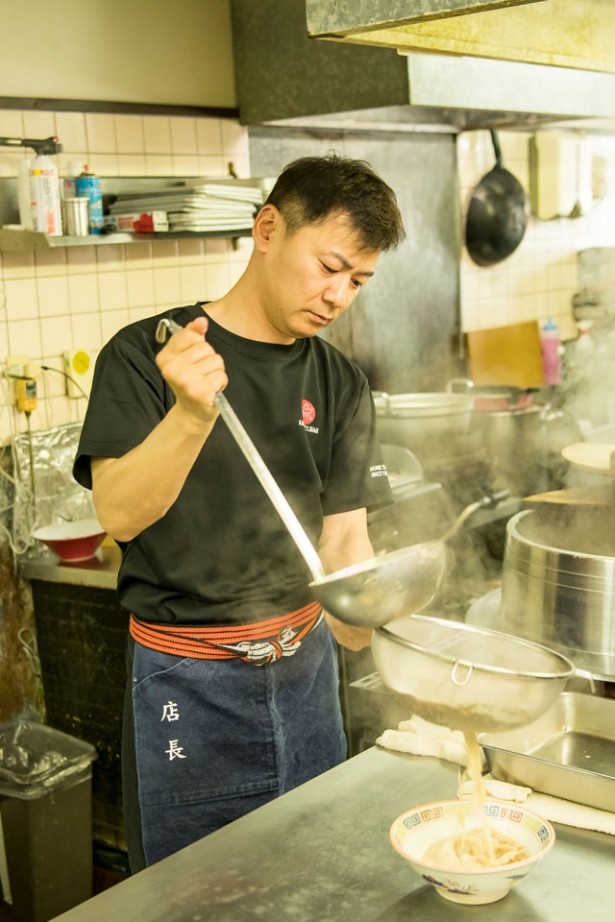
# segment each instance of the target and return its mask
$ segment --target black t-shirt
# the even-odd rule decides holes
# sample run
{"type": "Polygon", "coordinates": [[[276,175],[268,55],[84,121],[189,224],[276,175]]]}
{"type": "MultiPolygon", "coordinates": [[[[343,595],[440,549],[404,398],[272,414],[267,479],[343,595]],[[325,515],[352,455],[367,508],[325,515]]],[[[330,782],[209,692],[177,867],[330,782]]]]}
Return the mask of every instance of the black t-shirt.
{"type": "MultiPolygon", "coordinates": [[[[293,541],[223,420],[219,418],[192,468],[177,500],[164,516],[124,546],[117,588],[121,604],[147,621],[206,624],[252,622],[293,610],[310,601],[310,573],[293,541]]],[[[301,339],[289,346],[251,341],[232,334],[210,319],[206,338],[223,357],[229,380],[226,396],[314,544],[318,541],[324,516],[363,507],[376,508],[391,501],[391,494],[375,431],[375,414],[368,383],[361,370],[321,338],[301,339]]],[[[161,316],[171,316],[182,326],[204,313],[199,303],[131,324],[118,332],[100,352],[73,473],[79,483],[91,488],[90,457],[120,457],[144,440],[175,402],[156,365],[155,329],[161,316]]]]}

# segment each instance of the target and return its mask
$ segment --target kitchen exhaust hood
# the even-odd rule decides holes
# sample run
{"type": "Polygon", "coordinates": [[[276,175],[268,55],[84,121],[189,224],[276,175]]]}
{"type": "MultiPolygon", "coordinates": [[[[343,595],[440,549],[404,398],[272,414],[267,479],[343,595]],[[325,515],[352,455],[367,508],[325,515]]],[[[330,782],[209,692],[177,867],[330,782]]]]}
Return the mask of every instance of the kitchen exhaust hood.
{"type": "MultiPolygon", "coordinates": [[[[433,8],[439,0],[415,0],[405,3],[346,0],[339,2],[288,0],[231,0],[235,76],[240,119],[245,125],[278,124],[341,129],[419,130],[450,133],[479,128],[516,128],[530,130],[554,126],[615,133],[615,74],[533,63],[437,53],[399,54],[396,49],[310,38],[307,27],[306,10],[313,26],[315,8],[327,15],[356,6],[370,11],[384,6],[433,8]]],[[[469,7],[471,0],[456,0],[457,6],[469,7]]],[[[537,0],[537,5],[546,7],[554,0],[537,0]]],[[[575,1],[579,6],[593,5],[592,0],[575,1]]],[[[440,0],[451,7],[455,0],[440,0]]]]}
{"type": "Polygon", "coordinates": [[[467,55],[551,66],[615,73],[615,4],[610,0],[328,0],[306,0],[307,28],[311,37],[392,48],[406,52],[429,52],[442,54],[467,55]]]}

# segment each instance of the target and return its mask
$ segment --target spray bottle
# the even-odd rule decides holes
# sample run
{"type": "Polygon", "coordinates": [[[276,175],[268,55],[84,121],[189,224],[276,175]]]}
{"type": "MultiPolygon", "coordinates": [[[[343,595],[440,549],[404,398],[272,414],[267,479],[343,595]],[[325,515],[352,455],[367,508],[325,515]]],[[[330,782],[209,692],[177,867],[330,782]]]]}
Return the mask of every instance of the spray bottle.
{"type": "Polygon", "coordinates": [[[89,234],[101,234],[103,226],[103,204],[100,178],[95,174],[89,171],[89,165],[85,164],[82,172],[75,180],[76,195],[79,197],[86,197],[89,201],[89,234]]]}
{"type": "Polygon", "coordinates": [[[20,225],[29,230],[33,230],[33,223],[31,199],[30,184],[30,170],[31,164],[28,156],[24,156],[20,163],[18,181],[18,201],[20,225]]]}
{"type": "Polygon", "coordinates": [[[60,194],[57,167],[46,155],[60,153],[63,148],[57,136],[51,136],[45,139],[38,139],[7,137],[0,137],[0,147],[33,149],[37,157],[32,163],[27,156],[21,160],[18,179],[18,199],[20,222],[23,227],[54,235],[62,234],[60,203],[60,194]]]}
{"type": "Polygon", "coordinates": [[[30,163],[29,170],[31,212],[33,230],[53,236],[62,235],[61,206],[58,171],[53,161],[46,154],[38,152],[36,158],[30,163]]]}
{"type": "Polygon", "coordinates": [[[560,383],[561,362],[560,347],[560,339],[559,330],[557,324],[550,317],[546,323],[542,326],[540,336],[542,352],[544,379],[545,385],[556,385],[560,383]]]}
{"type": "Polygon", "coordinates": [[[574,345],[575,364],[581,367],[586,367],[591,364],[594,354],[594,343],[591,334],[592,321],[580,321],[577,323],[578,337],[574,345]]]}

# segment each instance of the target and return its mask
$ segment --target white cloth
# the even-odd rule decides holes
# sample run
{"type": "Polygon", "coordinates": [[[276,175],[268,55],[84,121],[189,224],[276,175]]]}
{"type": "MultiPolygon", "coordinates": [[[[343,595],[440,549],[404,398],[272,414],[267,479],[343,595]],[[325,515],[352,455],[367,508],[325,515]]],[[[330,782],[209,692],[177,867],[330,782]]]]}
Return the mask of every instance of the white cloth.
{"type": "MultiPolygon", "coordinates": [[[[615,836],[615,814],[534,791],[528,787],[500,781],[485,775],[483,781],[488,797],[494,800],[522,804],[537,815],[556,823],[601,832],[615,836]]],[[[401,722],[396,730],[387,728],[377,740],[375,744],[385,748],[410,754],[436,757],[467,767],[467,753],[464,736],[461,732],[430,723],[415,715],[411,719],[401,722]]],[[[461,799],[469,799],[473,790],[473,781],[465,781],[458,787],[457,796],[461,799]]]]}
{"type": "MultiPolygon", "coordinates": [[[[530,788],[496,780],[487,775],[483,779],[487,795],[492,799],[522,804],[537,815],[556,823],[615,835],[615,814],[534,791],[530,788]]],[[[465,781],[460,786],[457,793],[462,800],[470,797],[473,789],[473,781],[465,781]]]]}
{"type": "Polygon", "coordinates": [[[388,729],[376,740],[376,744],[385,748],[411,754],[437,757],[467,767],[467,753],[463,733],[425,721],[417,715],[413,715],[410,719],[400,722],[397,730],[388,729]]]}

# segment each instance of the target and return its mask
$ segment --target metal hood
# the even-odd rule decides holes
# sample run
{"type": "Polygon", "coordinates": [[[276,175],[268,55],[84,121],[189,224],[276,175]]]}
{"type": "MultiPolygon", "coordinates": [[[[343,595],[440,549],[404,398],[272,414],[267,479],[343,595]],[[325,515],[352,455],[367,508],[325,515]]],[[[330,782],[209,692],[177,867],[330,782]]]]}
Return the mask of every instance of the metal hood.
{"type": "MultiPolygon", "coordinates": [[[[298,0],[231,0],[235,78],[240,117],[243,124],[295,124],[303,126],[386,128],[454,133],[475,128],[536,128],[567,125],[615,131],[615,75],[600,72],[474,57],[436,54],[398,54],[396,49],[318,40],[308,36],[305,4],[298,0]]],[[[307,11],[381,7],[402,4],[354,0],[335,3],[307,0],[307,11]]],[[[423,7],[437,0],[420,0],[423,7]]],[[[552,0],[539,0],[539,5],[547,5],[552,0]]]]}
{"type": "MultiPolygon", "coordinates": [[[[305,4],[298,0],[231,0],[236,88],[241,121],[245,124],[295,124],[303,126],[383,128],[455,132],[469,129],[512,127],[530,129],[564,125],[615,132],[615,75],[603,72],[448,54],[398,54],[397,49],[311,38],[308,34],[305,4]]],[[[402,4],[356,0],[326,3],[317,0],[307,0],[307,11],[339,9],[389,7],[402,4]]],[[[404,6],[430,6],[439,0],[413,0],[404,6]]],[[[539,0],[538,6],[545,6],[553,0],[539,0]]]]}
{"type": "Polygon", "coordinates": [[[405,52],[429,52],[515,61],[525,63],[615,73],[615,4],[610,0],[327,0],[306,0],[307,30],[311,37],[393,48],[405,52]]]}

